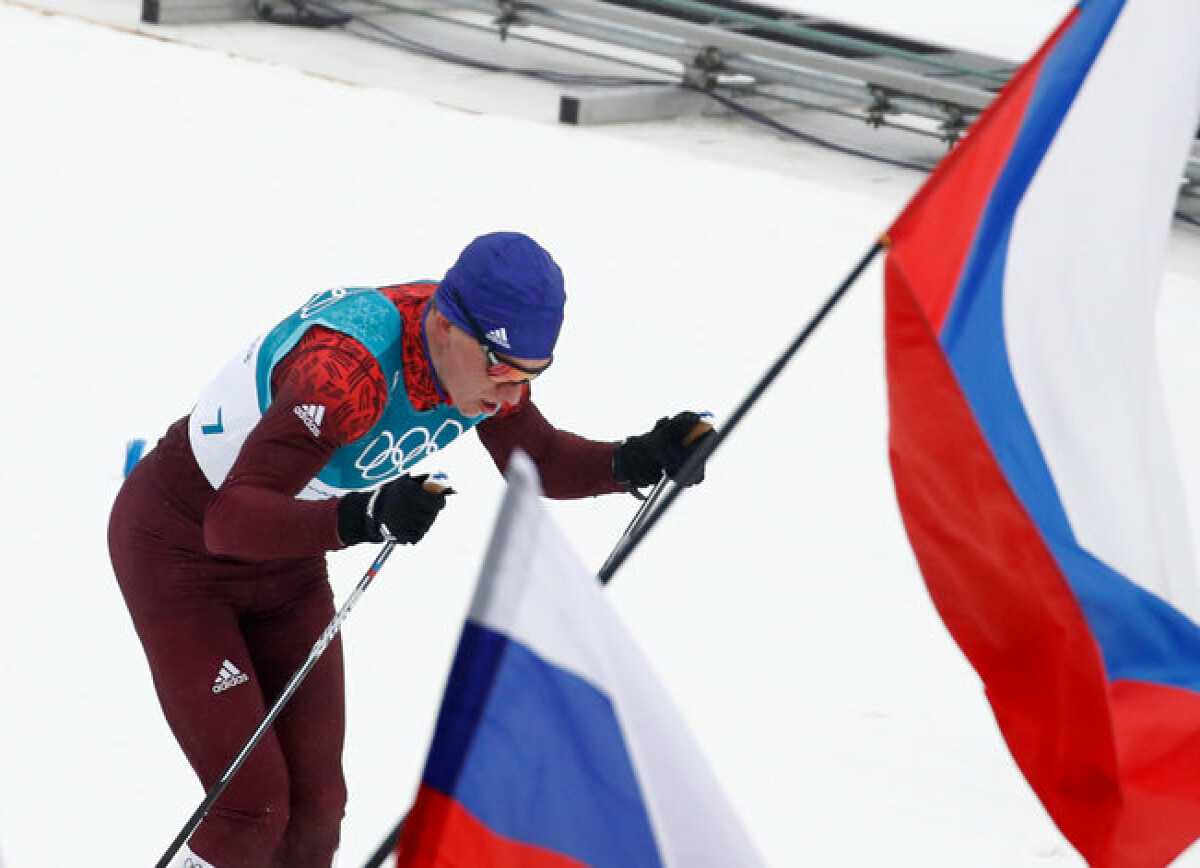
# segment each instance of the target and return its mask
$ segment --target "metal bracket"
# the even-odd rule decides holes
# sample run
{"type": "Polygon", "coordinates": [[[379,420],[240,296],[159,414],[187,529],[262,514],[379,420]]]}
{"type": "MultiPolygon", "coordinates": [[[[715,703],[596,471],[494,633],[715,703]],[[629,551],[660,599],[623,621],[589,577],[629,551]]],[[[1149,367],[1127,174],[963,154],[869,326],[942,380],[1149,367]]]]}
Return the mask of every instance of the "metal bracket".
{"type": "Polygon", "coordinates": [[[876,85],[870,85],[867,89],[871,97],[871,104],[867,107],[865,120],[868,125],[874,128],[879,128],[886,124],[888,115],[896,113],[896,109],[891,101],[891,94],[883,88],[876,85]]]}
{"type": "Polygon", "coordinates": [[[945,118],[939,126],[943,141],[952,146],[958,141],[966,130],[970,122],[967,118],[966,114],[960,106],[943,103],[942,107],[945,113],[945,118]]]}
{"type": "Polygon", "coordinates": [[[723,51],[719,47],[709,45],[701,49],[685,67],[683,75],[685,82],[706,91],[711,90],[717,85],[719,74],[727,69],[723,51]]]}
{"type": "Polygon", "coordinates": [[[501,42],[506,41],[510,27],[523,23],[519,16],[516,3],[511,0],[497,0],[496,4],[500,12],[493,20],[493,24],[497,27],[501,42]]]}

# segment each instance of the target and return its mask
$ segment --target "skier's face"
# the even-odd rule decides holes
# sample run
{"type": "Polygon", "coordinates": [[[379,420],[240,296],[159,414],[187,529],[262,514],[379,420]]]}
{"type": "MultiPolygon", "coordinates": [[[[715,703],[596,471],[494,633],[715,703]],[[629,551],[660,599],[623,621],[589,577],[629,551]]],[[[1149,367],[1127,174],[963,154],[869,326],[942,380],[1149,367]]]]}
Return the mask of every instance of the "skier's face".
{"type": "Polygon", "coordinates": [[[531,379],[531,373],[539,372],[549,365],[550,359],[534,359],[500,356],[493,352],[489,355],[476,339],[441,317],[439,323],[435,323],[435,330],[443,339],[437,342],[443,351],[439,353],[431,346],[438,377],[457,409],[465,415],[474,416],[494,413],[504,403],[515,404],[520,400],[524,383],[531,379]]]}

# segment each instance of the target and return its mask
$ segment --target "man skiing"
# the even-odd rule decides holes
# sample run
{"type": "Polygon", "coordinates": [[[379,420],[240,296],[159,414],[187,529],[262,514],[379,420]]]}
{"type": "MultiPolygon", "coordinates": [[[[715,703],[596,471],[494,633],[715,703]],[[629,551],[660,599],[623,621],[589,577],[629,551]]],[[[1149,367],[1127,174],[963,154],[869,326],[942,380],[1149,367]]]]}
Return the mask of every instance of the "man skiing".
{"type": "MultiPolygon", "coordinates": [[[[111,512],[108,537],[112,562],[170,727],[205,789],[220,777],[335,613],[324,553],[365,542],[417,543],[429,529],[449,495],[408,470],[473,427],[501,472],[517,447],[532,455],[549,498],[577,498],[642,488],[678,471],[702,439],[687,443],[698,415],[682,412],[619,444],[590,440],[551,426],[531,400],[530,382],[550,368],[566,302],[561,271],[545,250],[524,234],[505,232],[481,236],[467,246],[442,281],[321,292],[234,358],[204,391],[190,414],[172,425],[158,444],[129,474],[111,512]]],[[[193,835],[175,864],[224,868],[329,868],[337,846],[347,793],[340,763],[344,730],[344,685],[340,639],[335,639],[193,835]]]]}

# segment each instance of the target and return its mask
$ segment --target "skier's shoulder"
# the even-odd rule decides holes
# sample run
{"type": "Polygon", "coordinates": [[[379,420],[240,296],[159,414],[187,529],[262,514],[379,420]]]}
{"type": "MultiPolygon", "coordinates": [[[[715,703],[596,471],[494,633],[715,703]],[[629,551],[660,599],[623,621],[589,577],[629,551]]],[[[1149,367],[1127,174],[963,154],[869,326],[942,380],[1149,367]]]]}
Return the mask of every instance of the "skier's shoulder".
{"type": "Polygon", "coordinates": [[[378,360],[361,342],[352,336],[317,324],[306,331],[296,345],[275,367],[272,373],[272,387],[277,399],[302,407],[319,407],[335,440],[344,443],[352,442],[367,432],[380,417],[387,399],[387,380],[378,360]]]}

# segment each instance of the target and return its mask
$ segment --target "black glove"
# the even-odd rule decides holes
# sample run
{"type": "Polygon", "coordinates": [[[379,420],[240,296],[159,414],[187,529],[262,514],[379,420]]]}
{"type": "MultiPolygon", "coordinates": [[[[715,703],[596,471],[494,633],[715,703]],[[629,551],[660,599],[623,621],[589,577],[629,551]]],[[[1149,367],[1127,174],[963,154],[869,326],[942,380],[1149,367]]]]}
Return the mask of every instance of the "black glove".
{"type": "Polygon", "coordinates": [[[613,457],[613,473],[617,481],[634,493],[639,488],[656,484],[661,478],[664,472],[676,482],[690,487],[704,480],[704,465],[700,465],[693,476],[686,480],[679,479],[678,474],[689,457],[706,440],[716,434],[696,413],[688,411],[660,419],[651,431],[641,435],[629,437],[618,446],[613,457]]]}
{"type": "Polygon", "coordinates": [[[432,525],[439,511],[444,508],[447,496],[453,493],[453,489],[428,490],[424,485],[429,475],[412,476],[405,475],[386,484],[373,492],[356,492],[345,495],[338,505],[338,534],[343,543],[348,546],[363,542],[381,542],[385,539],[392,539],[403,544],[414,544],[422,538],[432,525]]]}

